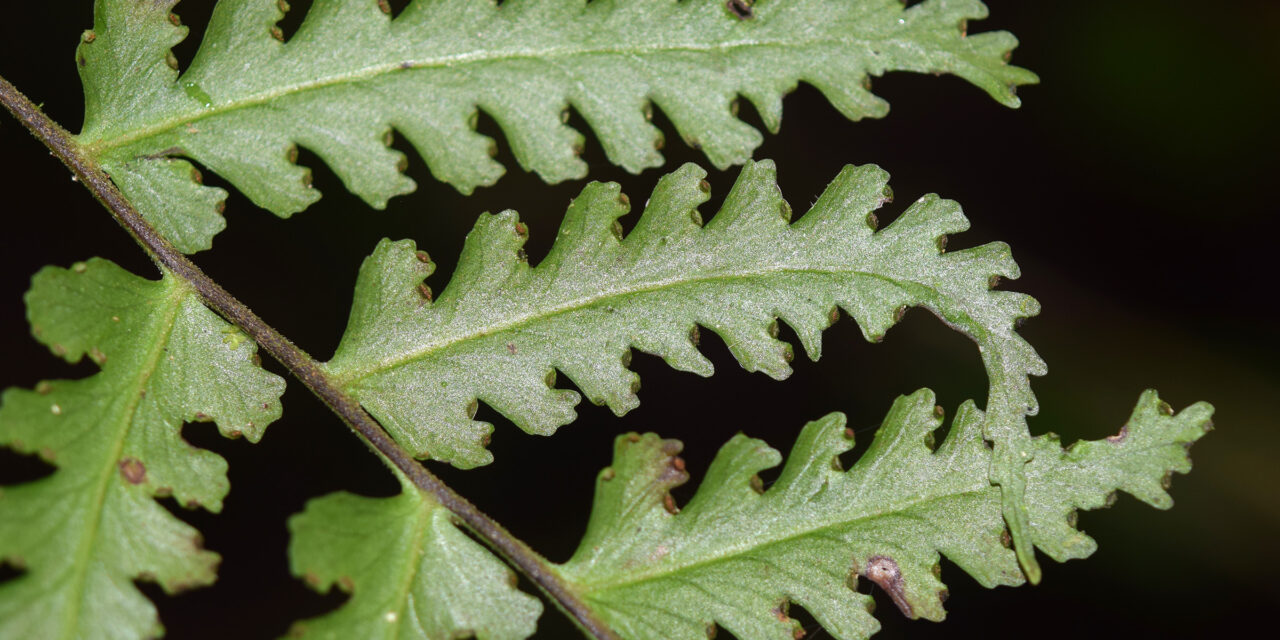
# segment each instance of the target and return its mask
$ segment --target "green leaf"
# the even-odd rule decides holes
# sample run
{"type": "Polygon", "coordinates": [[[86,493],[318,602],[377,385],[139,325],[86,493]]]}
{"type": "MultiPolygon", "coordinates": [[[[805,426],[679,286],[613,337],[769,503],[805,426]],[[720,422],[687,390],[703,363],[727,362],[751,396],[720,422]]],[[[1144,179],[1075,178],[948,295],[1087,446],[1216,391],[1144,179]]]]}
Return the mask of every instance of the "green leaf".
{"type": "Polygon", "coordinates": [[[398,132],[424,157],[433,175],[465,192],[495,182],[504,168],[492,159],[494,141],[474,131],[478,109],[498,122],[519,164],[552,182],[584,177],[583,135],[564,123],[570,106],[594,129],[609,160],[633,172],[662,164],[660,131],[648,121],[654,105],[662,110],[688,144],[701,148],[717,168],[747,161],[763,137],[735,116],[738,96],[750,100],[771,132],[780,126],[783,96],[803,81],[814,85],[849,119],[884,116],[888,105],[866,88],[870,77],[896,70],[959,75],[1010,107],[1019,105],[1013,88],[1038,81],[1033,73],[1004,62],[1017,41],[1006,31],[966,35],[966,21],[985,17],[988,9],[978,0],[930,0],[905,9],[899,0],[755,2],[745,20],[720,0],[518,0],[497,4],[464,0],[417,0],[393,20],[376,0],[315,0],[299,31],[285,43],[276,24],[287,4],[278,0],[224,0],[218,3],[195,60],[180,76],[169,49],[187,34],[168,13],[177,1],[97,0],[94,30],[84,37],[77,55],[86,95],[86,120],[78,140],[158,229],[185,252],[205,249],[224,224],[217,212],[225,192],[200,186],[187,157],[220,174],[257,204],[287,217],[319,198],[305,170],[293,164],[297,144],[312,150],[357,194],[375,208],[415,187],[401,172],[405,158],[387,146],[391,130],[398,132]]]}
{"type": "Polygon", "coordinates": [[[532,635],[542,608],[540,601],[515,589],[516,576],[506,565],[456,527],[449,512],[402,478],[403,493],[391,498],[371,498],[340,492],[309,501],[305,511],[289,519],[291,570],[322,593],[335,585],[352,595],[349,601],[333,613],[294,624],[290,638],[345,640],[351,638],[384,639],[450,639],[472,637],[495,640],[518,640],[532,635]]]}
{"type": "MultiPolygon", "coordinates": [[[[932,434],[943,422],[928,389],[897,400],[866,454],[848,471],[841,471],[838,456],[854,445],[842,414],[832,414],[805,427],[775,483],[762,491],[757,473],[779,464],[781,455],[760,441],[739,434],[720,450],[693,499],[679,513],[668,491],[688,479],[677,441],[633,434],[617,439],[614,465],[599,474],[593,513],[579,550],[560,570],[598,614],[625,639],[703,640],[715,624],[743,640],[798,638],[799,624],[786,613],[791,602],[804,607],[832,636],[846,640],[871,636],[880,626],[870,613],[871,597],[853,590],[862,577],[879,585],[907,617],[942,620],[945,585],[940,581],[939,556],[944,555],[986,588],[1024,582],[1014,553],[1005,546],[1000,491],[986,479],[992,454],[981,438],[983,416],[970,401],[960,407],[944,443],[934,451],[932,434]]],[[[1086,538],[1065,515],[1073,508],[1098,508],[1106,503],[1099,498],[1119,488],[1162,508],[1170,506],[1159,484],[1166,473],[1190,468],[1185,449],[1208,430],[1209,405],[1197,404],[1173,418],[1157,411],[1154,391],[1146,393],[1122,435],[1102,441],[1079,443],[1064,453],[1052,436],[1034,439],[1038,453],[1027,480],[1036,544],[1056,557],[1082,557],[1093,550],[1077,543],[1067,555],[1055,551],[1086,538]]]]}
{"type": "Polygon", "coordinates": [[[22,453],[35,453],[58,468],[52,475],[26,484],[0,488],[0,560],[25,569],[25,574],[0,585],[0,637],[54,639],[157,637],[162,631],[153,606],[133,585],[134,579],[157,582],[168,594],[212,583],[219,555],[202,549],[200,533],[168,513],[153,498],[172,496],[179,505],[218,512],[229,487],[224,458],[188,444],[179,433],[184,422],[214,420],[223,435],[258,440],[267,424],[279,417],[284,381],[254,365],[256,345],[205,307],[187,285],[170,274],[155,282],[131,274],[110,262],[96,258],[68,269],[47,267],[38,273],[26,298],[33,333],[56,354],[73,363],[88,355],[103,371],[85,379],[40,382],[34,390],[8,389],[0,406],[0,443],[22,453]]]}
{"type": "Polygon", "coordinates": [[[710,376],[713,365],[695,348],[698,325],[718,333],[742,366],[781,379],[790,375],[791,345],[776,339],[779,318],[793,328],[811,359],[821,354],[821,332],[835,321],[841,307],[859,322],[867,339],[878,341],[908,306],[924,306],[978,343],[992,381],[991,404],[1007,404],[1001,417],[1019,419],[1034,402],[1026,376],[1043,373],[1043,362],[1013,330],[1017,319],[1037,313],[1038,303],[1024,294],[992,290],[993,276],[1017,277],[1018,270],[1002,242],[944,254],[940,238],[969,226],[956,203],[928,195],[918,200],[887,228],[874,233],[874,211],[888,200],[887,174],[875,166],[846,167],[802,219],[790,223],[791,209],[778,192],[772,162],[747,163],[719,213],[704,227],[697,207],[710,197],[703,170],[691,164],[660,180],[634,230],[623,239],[617,219],[629,210],[617,184],[593,183],[572,203],[549,255],[535,268],[526,263],[521,247],[528,233],[513,211],[482,216],[467,240],[452,280],[434,302],[422,281],[434,267],[410,241],[383,241],[361,268],[348,328],[328,369],[409,451],[467,468],[491,461],[486,445],[493,425],[472,420],[480,399],[530,433],[547,434],[574,419],[578,393],[553,387],[556,370],[564,373],[592,400],[621,414],[637,406],[638,377],[627,368],[631,347],[660,356],[676,369],[710,376]]]}

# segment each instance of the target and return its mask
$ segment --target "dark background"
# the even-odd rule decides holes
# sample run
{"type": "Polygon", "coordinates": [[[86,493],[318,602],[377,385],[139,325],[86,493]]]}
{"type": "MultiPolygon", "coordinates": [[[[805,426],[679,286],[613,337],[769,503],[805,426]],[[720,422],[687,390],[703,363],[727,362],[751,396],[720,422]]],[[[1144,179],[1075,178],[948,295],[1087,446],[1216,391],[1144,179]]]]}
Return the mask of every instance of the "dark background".
{"type": "MultiPolygon", "coordinates": [[[[810,87],[788,97],[783,127],[755,155],[777,160],[783,192],[800,213],[845,163],[877,163],[891,172],[898,199],[881,217],[884,222],[925,192],[960,200],[975,228],[951,238],[953,249],[998,239],[1011,242],[1025,277],[1005,286],[1035,294],[1045,311],[1021,330],[1049,363],[1050,375],[1034,382],[1043,408],[1032,429],[1061,433],[1067,442],[1115,433],[1143,389],[1153,387],[1178,409],[1202,398],[1216,405],[1218,429],[1194,448],[1195,473],[1174,480],[1175,510],[1158,512],[1126,496],[1111,510],[1082,514],[1081,525],[1102,547],[1091,559],[1059,565],[1047,559],[1041,586],[987,591],[944,561],[951,614],[945,624],[907,621],[878,593],[884,638],[1015,633],[1057,638],[1130,634],[1197,637],[1241,631],[1280,606],[1275,570],[1280,569],[1280,441],[1272,398],[1278,386],[1274,249],[1280,235],[1271,183],[1277,170],[1280,50],[1280,4],[1266,0],[1214,3],[1150,0],[1125,2],[989,2],[993,15],[969,30],[1011,29],[1023,42],[1012,61],[1040,73],[1042,85],[1022,88],[1023,108],[1007,110],[961,80],[901,73],[876,80],[875,91],[893,105],[886,120],[846,122],[810,87]]],[[[643,406],[621,419],[590,404],[552,439],[526,435],[485,407],[482,416],[496,423],[493,466],[467,472],[429,465],[462,493],[553,560],[567,559],[584,527],[595,471],[608,463],[613,437],[634,429],[682,438],[695,480],[727,437],[741,430],[786,451],[802,423],[834,410],[847,412],[864,445],[895,396],[929,385],[949,412],[969,396],[983,403],[986,382],[973,344],[915,310],[879,345],[866,344],[847,318],[827,333],[824,361],[796,360],[796,374],[782,383],[740,370],[721,341],[704,331],[703,348],[719,370],[710,380],[671,372],[656,358],[637,355],[634,366],[644,379],[643,406]]],[[[287,222],[257,209],[233,191],[226,213],[230,226],[196,263],[318,359],[330,356],[343,329],[357,267],[380,237],[415,238],[440,264],[432,287],[443,287],[465,234],[479,212],[516,208],[531,228],[530,260],[544,256],[566,204],[583,183],[546,185],[518,168],[504,145],[499,156],[510,174],[468,199],[434,179],[403,142],[419,191],[378,212],[348,193],[321,162],[303,152],[325,199],[287,222]]],[[[204,532],[208,547],[224,555],[217,585],[171,598],[145,583],[172,638],[276,638],[295,620],[334,608],[344,596],[315,594],[287,574],[285,520],[310,498],[341,489],[382,496],[396,488],[377,460],[299,385],[290,383],[284,414],[258,445],[221,439],[208,423],[185,427],[186,437],[229,458],[232,491],[220,516],[168,507],[204,532]]],[[[145,275],[156,273],[145,256],[39,143],[7,116],[0,117],[0,336],[0,388],[93,373],[90,363],[68,368],[30,338],[20,301],[34,271],[98,255],[145,275]]],[[[82,99],[72,57],[77,38],[92,22],[91,2],[6,3],[0,18],[0,72],[71,130],[79,129],[82,99]]],[[[668,165],[633,177],[608,164],[593,139],[585,152],[595,179],[620,181],[633,202],[642,202],[660,174],[686,161],[703,162],[665,123],[668,165]]],[[[32,460],[1,452],[0,483],[48,472],[32,460]]],[[[538,638],[573,638],[573,630],[554,609],[541,618],[538,638]]],[[[187,1],[177,11],[199,31],[212,2],[187,1]]],[[[723,198],[736,175],[712,171],[713,194],[723,198]]],[[[194,53],[195,35],[177,51],[184,62],[194,53]]],[[[505,145],[491,120],[480,127],[505,145]]],[[[744,102],[744,117],[759,127],[759,119],[744,102]]]]}

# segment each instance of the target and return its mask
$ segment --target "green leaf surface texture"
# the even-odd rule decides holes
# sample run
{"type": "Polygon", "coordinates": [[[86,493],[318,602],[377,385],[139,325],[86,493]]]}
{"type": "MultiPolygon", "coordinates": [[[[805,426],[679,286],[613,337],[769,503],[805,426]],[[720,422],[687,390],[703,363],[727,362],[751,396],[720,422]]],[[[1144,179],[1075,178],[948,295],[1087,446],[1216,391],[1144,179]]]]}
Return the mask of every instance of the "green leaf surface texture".
{"type": "Polygon", "coordinates": [[[577,392],[553,386],[559,370],[592,400],[621,414],[637,406],[638,376],[627,368],[633,348],[661,357],[678,370],[710,376],[714,367],[696,348],[699,325],[719,334],[742,366],[781,379],[791,374],[792,345],[777,339],[779,321],[789,324],[812,359],[821,354],[821,333],[845,310],[856,319],[868,339],[878,341],[909,306],[923,306],[978,343],[991,380],[990,405],[1010,405],[992,416],[1018,421],[1034,402],[1026,376],[1043,373],[1043,362],[1014,330],[1015,321],[1038,312],[1037,302],[1024,294],[992,289],[994,276],[1016,278],[1019,272],[1003,242],[944,253],[941,238],[968,227],[957,203],[932,196],[921,197],[887,227],[876,232],[874,211],[889,199],[886,173],[875,166],[846,167],[802,218],[794,222],[777,186],[772,162],[748,162],[719,212],[704,225],[697,208],[710,197],[704,171],[690,163],[659,181],[634,229],[623,237],[618,219],[630,210],[617,184],[590,183],[571,204],[549,255],[533,268],[521,249],[529,232],[513,211],[482,215],[467,239],[453,278],[436,298],[421,281],[434,270],[429,258],[409,241],[382,241],[360,270],[348,329],[327,368],[410,452],[467,467],[489,463],[491,424],[473,420],[478,401],[484,401],[529,433],[548,434],[576,417],[577,392]]]}
{"type": "MultiPolygon", "coordinates": [[[[598,475],[595,503],[585,537],[575,555],[559,569],[600,616],[624,639],[705,640],[717,624],[742,640],[792,640],[804,632],[788,614],[789,604],[801,605],[836,639],[868,638],[880,626],[870,613],[872,597],[855,591],[857,580],[868,579],[885,591],[905,616],[939,621],[945,616],[939,558],[944,555],[986,588],[1025,582],[1014,553],[1008,548],[999,488],[987,481],[992,452],[983,442],[982,413],[969,401],[960,406],[945,441],[934,450],[932,433],[944,423],[931,391],[923,390],[897,400],[866,453],[845,472],[837,457],[854,445],[841,414],[833,414],[805,426],[776,481],[765,490],[756,473],[779,465],[782,455],[761,441],[739,434],[721,449],[693,498],[680,510],[667,491],[688,480],[678,441],[634,434],[616,440],[614,464],[598,475]]],[[[1060,561],[1092,553],[1093,541],[1074,529],[1074,510],[1104,507],[1114,490],[1124,490],[1160,509],[1172,505],[1165,489],[1168,473],[1190,469],[1187,447],[1208,430],[1211,407],[1201,402],[1175,415],[1149,390],[1120,434],[1104,440],[1078,443],[1064,452],[1053,435],[1033,439],[1037,453],[1026,482],[1036,545],[1060,561]]]]}
{"type": "Polygon", "coordinates": [[[25,570],[23,575],[0,584],[0,638],[79,639],[124,639],[157,637],[163,632],[154,607],[133,584],[134,579],[155,582],[169,594],[213,582],[219,556],[202,548],[201,534],[166,511],[155,499],[172,496],[179,505],[218,512],[229,487],[224,458],[186,443],[180,432],[183,422],[214,421],[223,435],[258,441],[267,425],[280,416],[284,381],[255,365],[256,344],[205,307],[187,286],[170,274],[155,282],[130,274],[113,263],[96,258],[68,269],[48,267],[37,273],[26,299],[33,334],[57,355],[74,364],[88,355],[102,370],[86,379],[40,382],[34,390],[8,389],[0,402],[0,444],[18,452],[38,455],[57,468],[52,474],[29,483],[0,487],[0,560],[25,570]]]}
{"type": "Polygon", "coordinates": [[[296,623],[289,633],[290,638],[347,640],[351,638],[395,640],[423,639],[444,640],[474,637],[486,640],[518,640],[533,635],[542,606],[539,600],[515,589],[516,576],[503,562],[457,528],[450,513],[406,481],[402,493],[392,498],[372,498],[341,492],[310,500],[304,512],[289,519],[291,570],[315,589],[328,592],[334,585],[351,594],[348,602],[330,614],[296,623]]]}
{"type": "Polygon", "coordinates": [[[433,175],[465,192],[494,183],[505,169],[492,158],[495,141],[475,131],[478,109],[496,120],[519,164],[552,182],[584,177],[583,135],[565,123],[572,107],[596,134],[609,160],[633,172],[661,164],[662,132],[649,121],[654,107],[660,108],[686,142],[703,150],[716,167],[745,162],[763,137],[735,115],[738,97],[749,99],[771,132],[780,126],[783,96],[802,82],[815,86],[849,119],[884,116],[888,104],[868,91],[869,77],[896,70],[956,74],[1010,107],[1019,105],[1013,88],[1038,81],[1034,74],[1004,61],[1018,42],[1006,31],[966,35],[967,20],[985,18],[988,9],[977,0],[928,0],[905,9],[899,0],[760,0],[737,12],[721,0],[509,0],[503,3],[465,0],[416,0],[393,18],[378,0],[315,0],[297,33],[285,41],[277,25],[288,4],[279,0],[220,0],[192,64],[180,74],[170,50],[187,32],[170,13],[177,0],[97,0],[94,29],[83,38],[76,56],[86,95],[86,122],[78,139],[154,226],[186,253],[207,248],[225,224],[218,212],[226,192],[201,185],[190,158],[222,176],[257,204],[283,216],[302,210],[319,197],[305,169],[294,164],[297,144],[314,152],[358,195],[375,208],[416,186],[403,172],[405,157],[388,146],[395,130],[425,159],[433,175]]]}

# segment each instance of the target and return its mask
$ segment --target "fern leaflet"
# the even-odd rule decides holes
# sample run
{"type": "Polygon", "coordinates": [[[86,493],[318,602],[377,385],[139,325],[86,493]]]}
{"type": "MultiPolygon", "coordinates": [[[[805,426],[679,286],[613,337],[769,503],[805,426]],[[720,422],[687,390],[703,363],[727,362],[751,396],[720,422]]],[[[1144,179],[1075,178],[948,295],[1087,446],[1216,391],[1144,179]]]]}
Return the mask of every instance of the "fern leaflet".
{"type": "Polygon", "coordinates": [[[162,631],[153,606],[131,583],[136,579],[155,581],[169,594],[213,582],[218,555],[202,549],[199,533],[164,510],[154,499],[171,495],[181,506],[219,511],[229,488],[224,458],[191,446],[179,435],[183,422],[213,420],[224,435],[258,441],[267,425],[280,416],[284,381],[254,365],[256,345],[204,306],[186,283],[168,273],[159,281],[146,280],[97,258],[66,269],[47,267],[36,275],[26,299],[33,333],[55,353],[73,364],[88,354],[103,370],[87,379],[40,382],[34,390],[8,389],[0,407],[0,443],[22,453],[36,453],[59,469],[46,478],[0,490],[0,560],[26,569],[25,574],[0,584],[0,637],[55,639],[128,638],[157,637],[162,631]]]}
{"type": "Polygon", "coordinates": [[[609,159],[633,172],[662,164],[660,131],[648,121],[653,104],[662,109],[688,144],[700,147],[718,168],[746,161],[762,136],[735,116],[738,95],[752,101],[770,131],[780,127],[782,97],[802,81],[813,84],[849,119],[883,116],[888,105],[865,88],[869,77],[895,70],[957,74],[1008,106],[1018,106],[1013,88],[1036,81],[1035,75],[1003,60],[1017,41],[1005,31],[966,36],[966,21],[986,17],[986,7],[976,0],[930,0],[905,9],[898,0],[754,2],[747,20],[718,0],[518,0],[497,4],[464,0],[416,0],[393,20],[377,0],[316,0],[297,34],[286,43],[275,25],[287,4],[278,0],[221,0],[194,60],[181,75],[169,49],[187,34],[169,12],[178,1],[97,0],[94,30],[87,32],[76,54],[86,95],[86,120],[79,141],[155,226],[184,252],[206,249],[225,223],[217,212],[226,193],[201,185],[188,157],[219,173],[259,205],[283,216],[301,210],[320,196],[309,184],[308,172],[292,163],[295,143],[314,150],[356,194],[377,208],[415,186],[401,171],[404,157],[387,147],[391,130],[399,131],[426,160],[433,174],[464,192],[493,183],[504,169],[492,159],[493,141],[474,131],[478,108],[498,121],[519,163],[551,182],[585,176],[581,135],[563,121],[572,106],[597,134],[609,159]]]}
{"type": "MultiPolygon", "coordinates": [[[[803,606],[832,636],[846,640],[869,637],[880,626],[870,613],[871,598],[852,589],[858,579],[867,578],[883,589],[907,617],[942,620],[945,587],[939,579],[939,553],[987,587],[1023,583],[1015,553],[1006,547],[999,488],[989,484],[986,473],[993,454],[982,442],[982,413],[969,401],[960,407],[946,441],[933,451],[932,433],[943,422],[931,392],[924,390],[898,399],[866,454],[846,472],[841,470],[837,456],[854,445],[840,413],[806,425],[776,483],[763,491],[755,474],[780,463],[781,455],[760,441],[739,434],[719,452],[697,493],[678,514],[668,490],[687,480],[677,441],[633,434],[617,439],[614,465],[599,474],[593,514],[580,548],[561,570],[622,637],[634,639],[704,640],[718,623],[742,640],[790,640],[801,635],[798,623],[786,615],[789,602],[803,606]]],[[[1210,406],[1199,402],[1176,416],[1150,391],[1144,394],[1122,434],[1102,441],[1078,443],[1064,452],[1053,437],[1035,438],[1037,453],[1026,482],[1036,544],[1059,560],[1087,556],[1093,541],[1074,529],[1073,509],[1102,507],[1111,493],[1120,488],[1161,509],[1172,505],[1161,484],[1170,472],[1190,470],[1186,449],[1209,429],[1210,406]]]]}
{"type": "Polygon", "coordinates": [[[290,638],[346,640],[354,637],[371,639],[476,637],[492,640],[518,640],[532,635],[542,608],[540,601],[515,589],[515,574],[500,560],[455,527],[451,514],[402,478],[403,493],[391,498],[369,498],[342,492],[311,500],[303,513],[290,518],[292,570],[314,588],[324,591],[335,585],[351,594],[351,599],[334,613],[294,624],[290,638]]]}

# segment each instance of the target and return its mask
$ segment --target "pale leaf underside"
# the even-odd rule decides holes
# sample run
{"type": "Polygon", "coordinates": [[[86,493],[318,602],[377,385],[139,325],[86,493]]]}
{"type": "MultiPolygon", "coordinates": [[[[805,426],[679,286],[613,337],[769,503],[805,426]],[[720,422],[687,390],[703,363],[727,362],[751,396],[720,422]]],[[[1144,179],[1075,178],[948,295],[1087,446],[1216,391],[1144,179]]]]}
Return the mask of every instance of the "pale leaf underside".
{"type": "Polygon", "coordinates": [[[215,421],[223,435],[259,440],[265,427],[280,415],[284,381],[254,365],[256,345],[208,309],[184,283],[170,275],[156,282],[137,277],[106,261],[94,258],[69,270],[49,267],[37,274],[26,300],[34,335],[70,363],[89,355],[103,370],[87,379],[42,382],[33,390],[7,389],[0,404],[0,444],[22,453],[35,453],[58,468],[52,475],[21,485],[0,487],[0,560],[24,569],[23,575],[0,584],[0,638],[78,639],[155,637],[162,632],[154,607],[133,584],[133,580],[153,581],[170,593],[212,583],[218,555],[202,549],[200,533],[168,513],[154,498],[172,496],[181,506],[219,511],[228,488],[224,458],[188,444],[179,434],[184,421],[215,421]]]}
{"type": "MultiPolygon", "coordinates": [[[[801,627],[787,615],[788,603],[800,604],[836,639],[868,638],[880,625],[870,614],[871,596],[853,591],[857,579],[873,580],[908,617],[941,620],[945,614],[938,562],[942,554],[987,588],[1024,582],[1014,552],[1008,548],[999,491],[986,477],[993,452],[982,443],[982,414],[968,401],[958,411],[946,440],[934,451],[932,433],[943,422],[931,392],[924,390],[898,400],[866,453],[846,472],[836,458],[854,445],[842,415],[834,414],[806,426],[775,483],[762,491],[756,474],[781,462],[781,455],[760,441],[739,435],[721,449],[694,497],[678,514],[668,490],[687,480],[677,441],[633,434],[617,439],[614,465],[600,473],[591,521],[576,555],[560,569],[598,614],[627,640],[703,640],[716,624],[743,640],[792,640],[801,627]]],[[[1169,508],[1168,475],[1190,470],[1187,448],[1210,428],[1211,407],[1201,402],[1176,415],[1149,390],[1120,434],[1104,440],[1078,443],[1064,451],[1052,435],[1033,439],[1037,454],[1028,474],[1026,491],[1035,544],[1058,560],[1088,556],[1094,541],[1074,528],[1074,510],[1102,508],[1119,488],[1158,508],[1169,508]]]]}
{"type": "Polygon", "coordinates": [[[376,208],[415,186],[402,172],[404,156],[388,147],[391,130],[400,133],[426,161],[434,176],[466,192],[495,181],[504,169],[491,158],[494,141],[474,131],[478,109],[498,122],[519,164],[552,182],[585,176],[581,133],[564,124],[569,107],[577,111],[596,134],[609,160],[633,172],[660,165],[661,132],[648,120],[654,106],[664,112],[686,142],[702,149],[718,168],[745,161],[762,140],[760,133],[736,117],[736,99],[749,99],[770,131],[780,126],[783,96],[803,81],[815,86],[849,119],[884,116],[888,105],[867,90],[868,78],[896,70],[960,75],[1006,105],[1017,106],[1014,87],[1037,81],[1034,74],[1004,62],[1017,41],[1005,31],[966,35],[967,20],[985,18],[988,9],[978,0],[929,0],[905,9],[899,0],[759,0],[745,20],[719,0],[509,0],[501,5],[467,0],[417,0],[392,19],[375,0],[315,0],[298,32],[284,42],[276,23],[283,15],[277,0],[221,0],[191,66],[179,74],[169,49],[187,35],[168,14],[177,1],[97,0],[94,31],[86,32],[77,54],[86,95],[86,121],[78,139],[154,226],[186,253],[206,248],[225,224],[218,212],[226,192],[201,185],[188,157],[217,172],[259,205],[283,216],[301,210],[318,198],[305,169],[293,164],[295,144],[311,149],[357,194],[376,208]]]}
{"type": "Polygon", "coordinates": [[[637,406],[638,377],[627,368],[632,348],[661,356],[676,369],[710,376],[712,365],[696,348],[698,326],[717,332],[743,367],[781,379],[790,374],[791,345],[776,338],[779,319],[789,324],[812,359],[821,355],[821,333],[845,310],[857,320],[868,339],[879,340],[909,306],[923,306],[978,343],[992,381],[991,403],[1007,403],[1004,416],[1019,421],[1034,403],[1026,376],[1043,373],[1043,362],[1013,330],[1017,319],[1037,313],[1037,302],[1023,294],[991,289],[995,278],[1019,275],[1004,243],[944,253],[941,239],[968,226],[956,203],[930,196],[918,199],[887,228],[875,232],[874,211],[887,201],[887,175],[875,166],[846,167],[804,217],[791,223],[791,210],[777,189],[772,162],[748,163],[719,212],[704,226],[697,208],[710,197],[704,171],[691,164],[660,180],[633,231],[622,238],[617,221],[630,207],[616,184],[592,184],[572,203],[549,255],[533,268],[520,250],[528,231],[513,212],[482,216],[468,239],[450,284],[434,299],[422,281],[434,267],[409,241],[383,241],[361,269],[348,328],[328,369],[410,451],[465,467],[488,463],[490,424],[472,420],[478,401],[486,402],[527,432],[547,434],[574,419],[578,393],[553,386],[557,371],[564,373],[591,399],[621,414],[637,406]]]}

